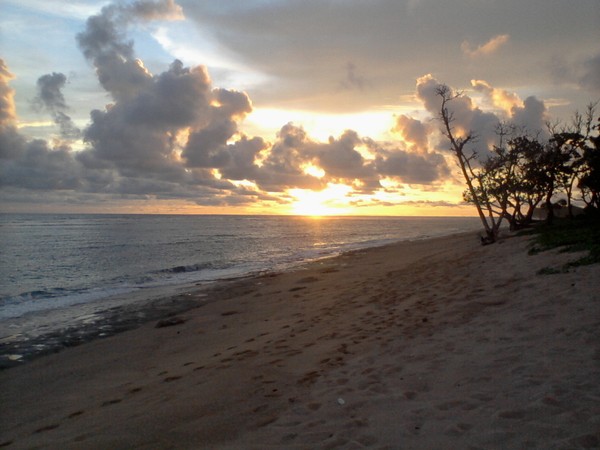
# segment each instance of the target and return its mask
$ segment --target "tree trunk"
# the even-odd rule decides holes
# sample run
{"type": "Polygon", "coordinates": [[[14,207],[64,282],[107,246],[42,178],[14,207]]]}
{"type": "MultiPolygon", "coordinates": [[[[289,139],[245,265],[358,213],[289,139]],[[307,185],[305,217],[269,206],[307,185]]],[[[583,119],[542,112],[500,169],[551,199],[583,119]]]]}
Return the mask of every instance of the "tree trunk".
{"type": "Polygon", "coordinates": [[[551,191],[546,198],[545,203],[547,211],[546,222],[548,225],[552,225],[554,221],[554,208],[551,199],[552,195],[551,191]]]}

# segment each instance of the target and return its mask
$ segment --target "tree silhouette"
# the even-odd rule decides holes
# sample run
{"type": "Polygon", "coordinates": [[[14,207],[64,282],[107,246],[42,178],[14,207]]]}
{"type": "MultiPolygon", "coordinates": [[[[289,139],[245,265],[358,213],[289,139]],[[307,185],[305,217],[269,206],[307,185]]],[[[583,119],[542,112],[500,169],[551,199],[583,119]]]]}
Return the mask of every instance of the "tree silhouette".
{"type": "Polygon", "coordinates": [[[454,93],[447,85],[439,85],[436,90],[436,94],[441,98],[441,105],[439,117],[443,123],[444,135],[449,139],[452,151],[456,157],[457,161],[467,185],[467,190],[464,197],[474,204],[487,236],[482,239],[482,243],[495,243],[504,216],[495,210],[491,199],[485,186],[485,182],[474,170],[477,160],[477,153],[466,149],[467,144],[475,141],[476,137],[471,130],[464,137],[460,137],[455,134],[453,124],[455,120],[454,115],[448,108],[448,104],[462,95],[461,93],[454,93]]]}
{"type": "MultiPolygon", "coordinates": [[[[589,144],[584,147],[583,151],[580,175],[578,186],[581,191],[582,199],[589,209],[600,212],[600,135],[589,136],[589,144]]],[[[594,128],[597,132],[600,131],[600,117],[597,124],[594,128]]]]}
{"type": "Polygon", "coordinates": [[[467,150],[467,145],[476,143],[476,137],[471,130],[463,136],[458,136],[453,127],[454,116],[448,105],[463,94],[454,92],[448,86],[440,85],[436,91],[441,100],[439,117],[443,125],[442,132],[448,139],[467,186],[463,196],[466,201],[474,205],[486,233],[481,243],[496,242],[502,221],[506,218],[512,230],[531,225],[537,206],[544,203],[547,224],[553,223],[556,198],[560,195],[566,196],[564,201],[568,208],[569,216],[573,217],[574,186],[580,189],[580,198],[576,199],[584,202],[589,210],[600,211],[600,121],[596,126],[592,126],[596,105],[590,104],[585,116],[575,113],[572,125],[559,130],[557,126],[548,125],[551,136],[545,143],[530,135],[526,129],[518,131],[515,126],[502,124],[498,126],[499,145],[493,147],[491,154],[483,161],[479,160],[477,152],[473,149],[467,150]]]}

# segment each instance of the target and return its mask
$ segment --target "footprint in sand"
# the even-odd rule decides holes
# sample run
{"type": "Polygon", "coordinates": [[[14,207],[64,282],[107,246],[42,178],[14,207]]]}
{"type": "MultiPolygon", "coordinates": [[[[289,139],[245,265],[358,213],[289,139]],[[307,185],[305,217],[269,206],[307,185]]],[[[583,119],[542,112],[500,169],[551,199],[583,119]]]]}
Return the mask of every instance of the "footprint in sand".
{"type": "Polygon", "coordinates": [[[59,426],[59,424],[52,424],[40,428],[34,431],[36,432],[33,433],[40,433],[54,429],[58,428],[59,426]]]}
{"type": "Polygon", "coordinates": [[[472,425],[465,423],[459,423],[454,426],[450,428],[445,431],[445,434],[449,436],[460,436],[464,434],[472,428],[472,425]]]}
{"type": "Polygon", "coordinates": [[[503,411],[499,412],[498,417],[506,419],[520,419],[524,418],[526,414],[525,411],[519,410],[511,410],[507,411],[503,411]]]}
{"type": "Polygon", "coordinates": [[[320,281],[320,279],[316,277],[312,276],[311,276],[300,279],[300,280],[297,281],[297,283],[308,283],[320,281]]]}
{"type": "Polygon", "coordinates": [[[170,382],[178,380],[182,378],[182,376],[171,376],[163,379],[163,382],[170,382]]]}

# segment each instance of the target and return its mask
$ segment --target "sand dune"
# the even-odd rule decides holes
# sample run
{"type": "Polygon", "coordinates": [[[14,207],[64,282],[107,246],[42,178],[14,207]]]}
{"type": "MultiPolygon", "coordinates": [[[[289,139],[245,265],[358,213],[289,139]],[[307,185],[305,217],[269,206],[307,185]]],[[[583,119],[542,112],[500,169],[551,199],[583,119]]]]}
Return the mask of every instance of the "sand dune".
{"type": "Polygon", "coordinates": [[[536,275],[541,267],[558,267],[573,256],[555,251],[527,256],[528,238],[511,237],[494,246],[480,247],[476,235],[464,234],[355,252],[311,264],[304,269],[225,284],[197,296],[200,306],[168,321],[147,323],[138,329],[88,343],[0,372],[0,448],[113,449],[199,449],[362,448],[385,449],[542,449],[600,448],[600,266],[590,266],[555,275],[536,275]]]}

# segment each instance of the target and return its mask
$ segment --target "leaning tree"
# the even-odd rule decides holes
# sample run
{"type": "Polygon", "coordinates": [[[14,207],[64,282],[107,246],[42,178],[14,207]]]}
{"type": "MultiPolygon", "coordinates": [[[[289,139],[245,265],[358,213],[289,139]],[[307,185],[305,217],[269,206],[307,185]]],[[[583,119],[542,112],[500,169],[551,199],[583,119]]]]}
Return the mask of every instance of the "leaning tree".
{"type": "Polygon", "coordinates": [[[476,135],[471,131],[467,132],[465,136],[458,136],[455,132],[453,124],[455,120],[454,113],[449,109],[448,104],[462,95],[461,93],[454,93],[447,85],[439,85],[436,90],[436,94],[441,98],[441,104],[439,117],[443,125],[443,134],[449,139],[451,150],[454,154],[467,186],[464,199],[474,204],[485,231],[486,235],[482,240],[483,243],[492,243],[496,241],[504,215],[500,205],[500,213],[495,206],[493,199],[486,188],[486,181],[476,169],[477,165],[477,153],[473,150],[468,150],[467,145],[476,141],[476,135]]]}

